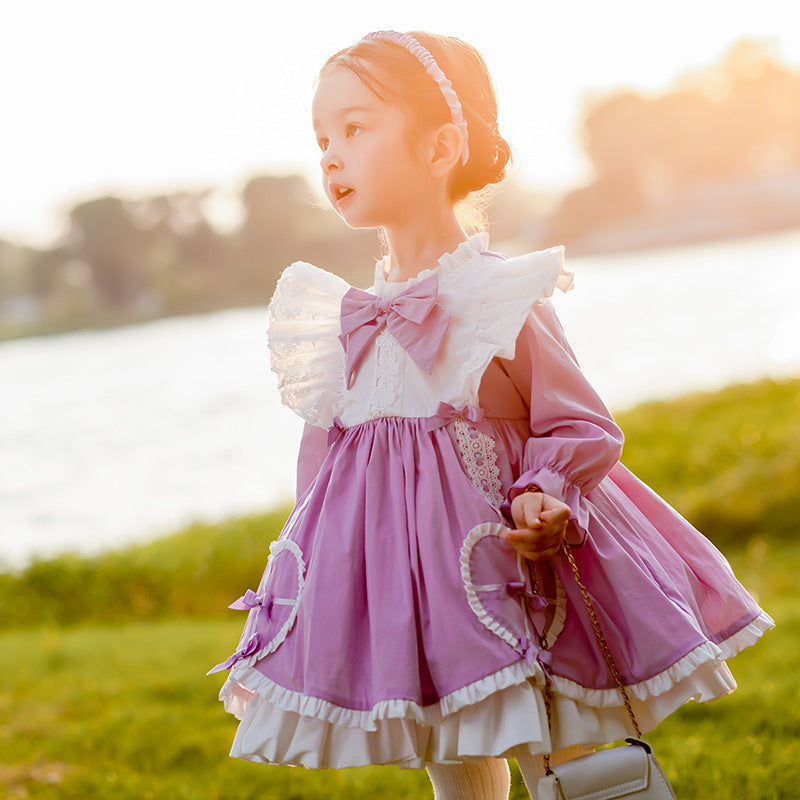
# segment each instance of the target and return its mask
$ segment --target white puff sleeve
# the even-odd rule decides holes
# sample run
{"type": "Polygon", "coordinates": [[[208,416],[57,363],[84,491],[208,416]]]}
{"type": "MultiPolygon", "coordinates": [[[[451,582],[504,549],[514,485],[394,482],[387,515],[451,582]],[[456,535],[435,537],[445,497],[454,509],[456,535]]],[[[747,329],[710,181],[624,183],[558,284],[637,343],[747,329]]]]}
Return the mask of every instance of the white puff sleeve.
{"type": "MultiPolygon", "coordinates": [[[[460,382],[470,396],[477,396],[480,380],[492,359],[496,357],[507,359],[513,358],[517,339],[532,307],[550,297],[557,288],[565,292],[573,287],[573,275],[564,269],[564,246],[553,248],[503,260],[499,258],[480,276],[473,272],[479,282],[474,288],[477,300],[475,307],[476,321],[472,346],[462,362],[460,382]]],[[[468,287],[462,285],[462,291],[469,293],[468,287]]]]}
{"type": "Polygon", "coordinates": [[[312,425],[327,428],[340,411],[345,387],[344,374],[344,352],[339,340],[341,299],[350,287],[347,282],[335,275],[305,262],[296,262],[283,271],[268,309],[268,343],[272,370],[276,374],[282,403],[312,425]]]}

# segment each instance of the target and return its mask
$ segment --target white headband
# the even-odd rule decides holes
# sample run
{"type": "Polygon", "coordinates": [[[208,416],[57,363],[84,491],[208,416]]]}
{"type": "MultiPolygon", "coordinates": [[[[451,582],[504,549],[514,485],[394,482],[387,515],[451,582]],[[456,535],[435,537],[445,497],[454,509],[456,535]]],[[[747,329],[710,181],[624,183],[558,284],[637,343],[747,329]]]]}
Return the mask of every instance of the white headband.
{"type": "Polygon", "coordinates": [[[418,41],[410,35],[394,31],[374,31],[363,37],[362,41],[372,39],[388,41],[402,46],[418,59],[432,79],[436,82],[449,108],[452,122],[460,129],[463,135],[463,146],[461,154],[461,163],[465,165],[469,157],[467,124],[463,114],[462,107],[456,92],[431,53],[418,41]]]}

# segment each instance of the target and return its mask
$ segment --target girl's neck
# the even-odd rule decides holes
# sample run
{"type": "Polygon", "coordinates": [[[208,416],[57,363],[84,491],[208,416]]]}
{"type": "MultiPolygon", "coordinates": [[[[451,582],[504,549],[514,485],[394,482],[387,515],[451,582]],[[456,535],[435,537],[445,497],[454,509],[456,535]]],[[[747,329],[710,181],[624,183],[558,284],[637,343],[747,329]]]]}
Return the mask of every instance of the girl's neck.
{"type": "Polygon", "coordinates": [[[404,224],[385,226],[384,231],[389,248],[389,261],[386,279],[390,282],[402,282],[414,277],[424,270],[435,266],[442,255],[452,251],[469,238],[457,220],[453,209],[449,207],[436,220],[434,215],[420,215],[404,224]]]}

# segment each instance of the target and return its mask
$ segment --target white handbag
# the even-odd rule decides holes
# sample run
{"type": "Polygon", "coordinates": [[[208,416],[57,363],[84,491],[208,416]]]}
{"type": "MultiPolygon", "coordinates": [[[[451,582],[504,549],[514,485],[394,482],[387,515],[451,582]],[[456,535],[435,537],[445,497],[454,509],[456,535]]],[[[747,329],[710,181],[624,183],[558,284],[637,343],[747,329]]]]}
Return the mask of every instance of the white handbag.
{"type": "MultiPolygon", "coordinates": [[[[619,797],[628,800],[676,800],[675,795],[649,745],[641,739],[641,732],[615,662],[601,629],[587,590],[581,580],[578,568],[570,548],[564,544],[563,549],[569,561],[588,612],[603,655],[616,682],[637,737],[627,739],[627,745],[594,752],[554,766],[549,763],[549,757],[545,756],[546,775],[539,781],[538,790],[539,800],[612,800],[619,797]]],[[[550,727],[552,685],[546,674],[545,700],[548,725],[550,727]]]]}
{"type": "Polygon", "coordinates": [[[547,775],[540,780],[538,788],[539,800],[612,800],[619,797],[628,800],[676,800],[675,795],[649,745],[641,740],[630,738],[627,745],[593,753],[551,767],[547,775]]]}

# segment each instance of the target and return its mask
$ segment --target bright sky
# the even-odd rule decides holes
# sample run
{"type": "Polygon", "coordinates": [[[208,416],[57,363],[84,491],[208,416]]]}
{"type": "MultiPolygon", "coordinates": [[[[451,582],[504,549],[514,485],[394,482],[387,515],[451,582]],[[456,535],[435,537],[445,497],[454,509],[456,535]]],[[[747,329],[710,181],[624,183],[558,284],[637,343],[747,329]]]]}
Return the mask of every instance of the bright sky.
{"type": "Polygon", "coordinates": [[[1,5],[0,23],[0,236],[42,245],[60,232],[70,204],[108,191],[131,195],[211,184],[236,194],[248,177],[260,171],[302,170],[316,179],[317,154],[311,130],[309,108],[315,74],[327,56],[373,29],[424,29],[459,36],[482,50],[499,94],[501,130],[515,149],[517,169],[524,179],[548,187],[579,181],[587,172],[574,132],[581,93],[624,85],[659,91],[680,73],[716,60],[733,41],[744,36],[775,39],[778,56],[800,68],[800,4],[795,0],[677,0],[657,4],[635,0],[582,1],[498,0],[452,3],[423,0],[396,0],[391,5],[372,0],[288,0],[140,0],[122,3],[106,0],[27,0],[1,5]]]}

